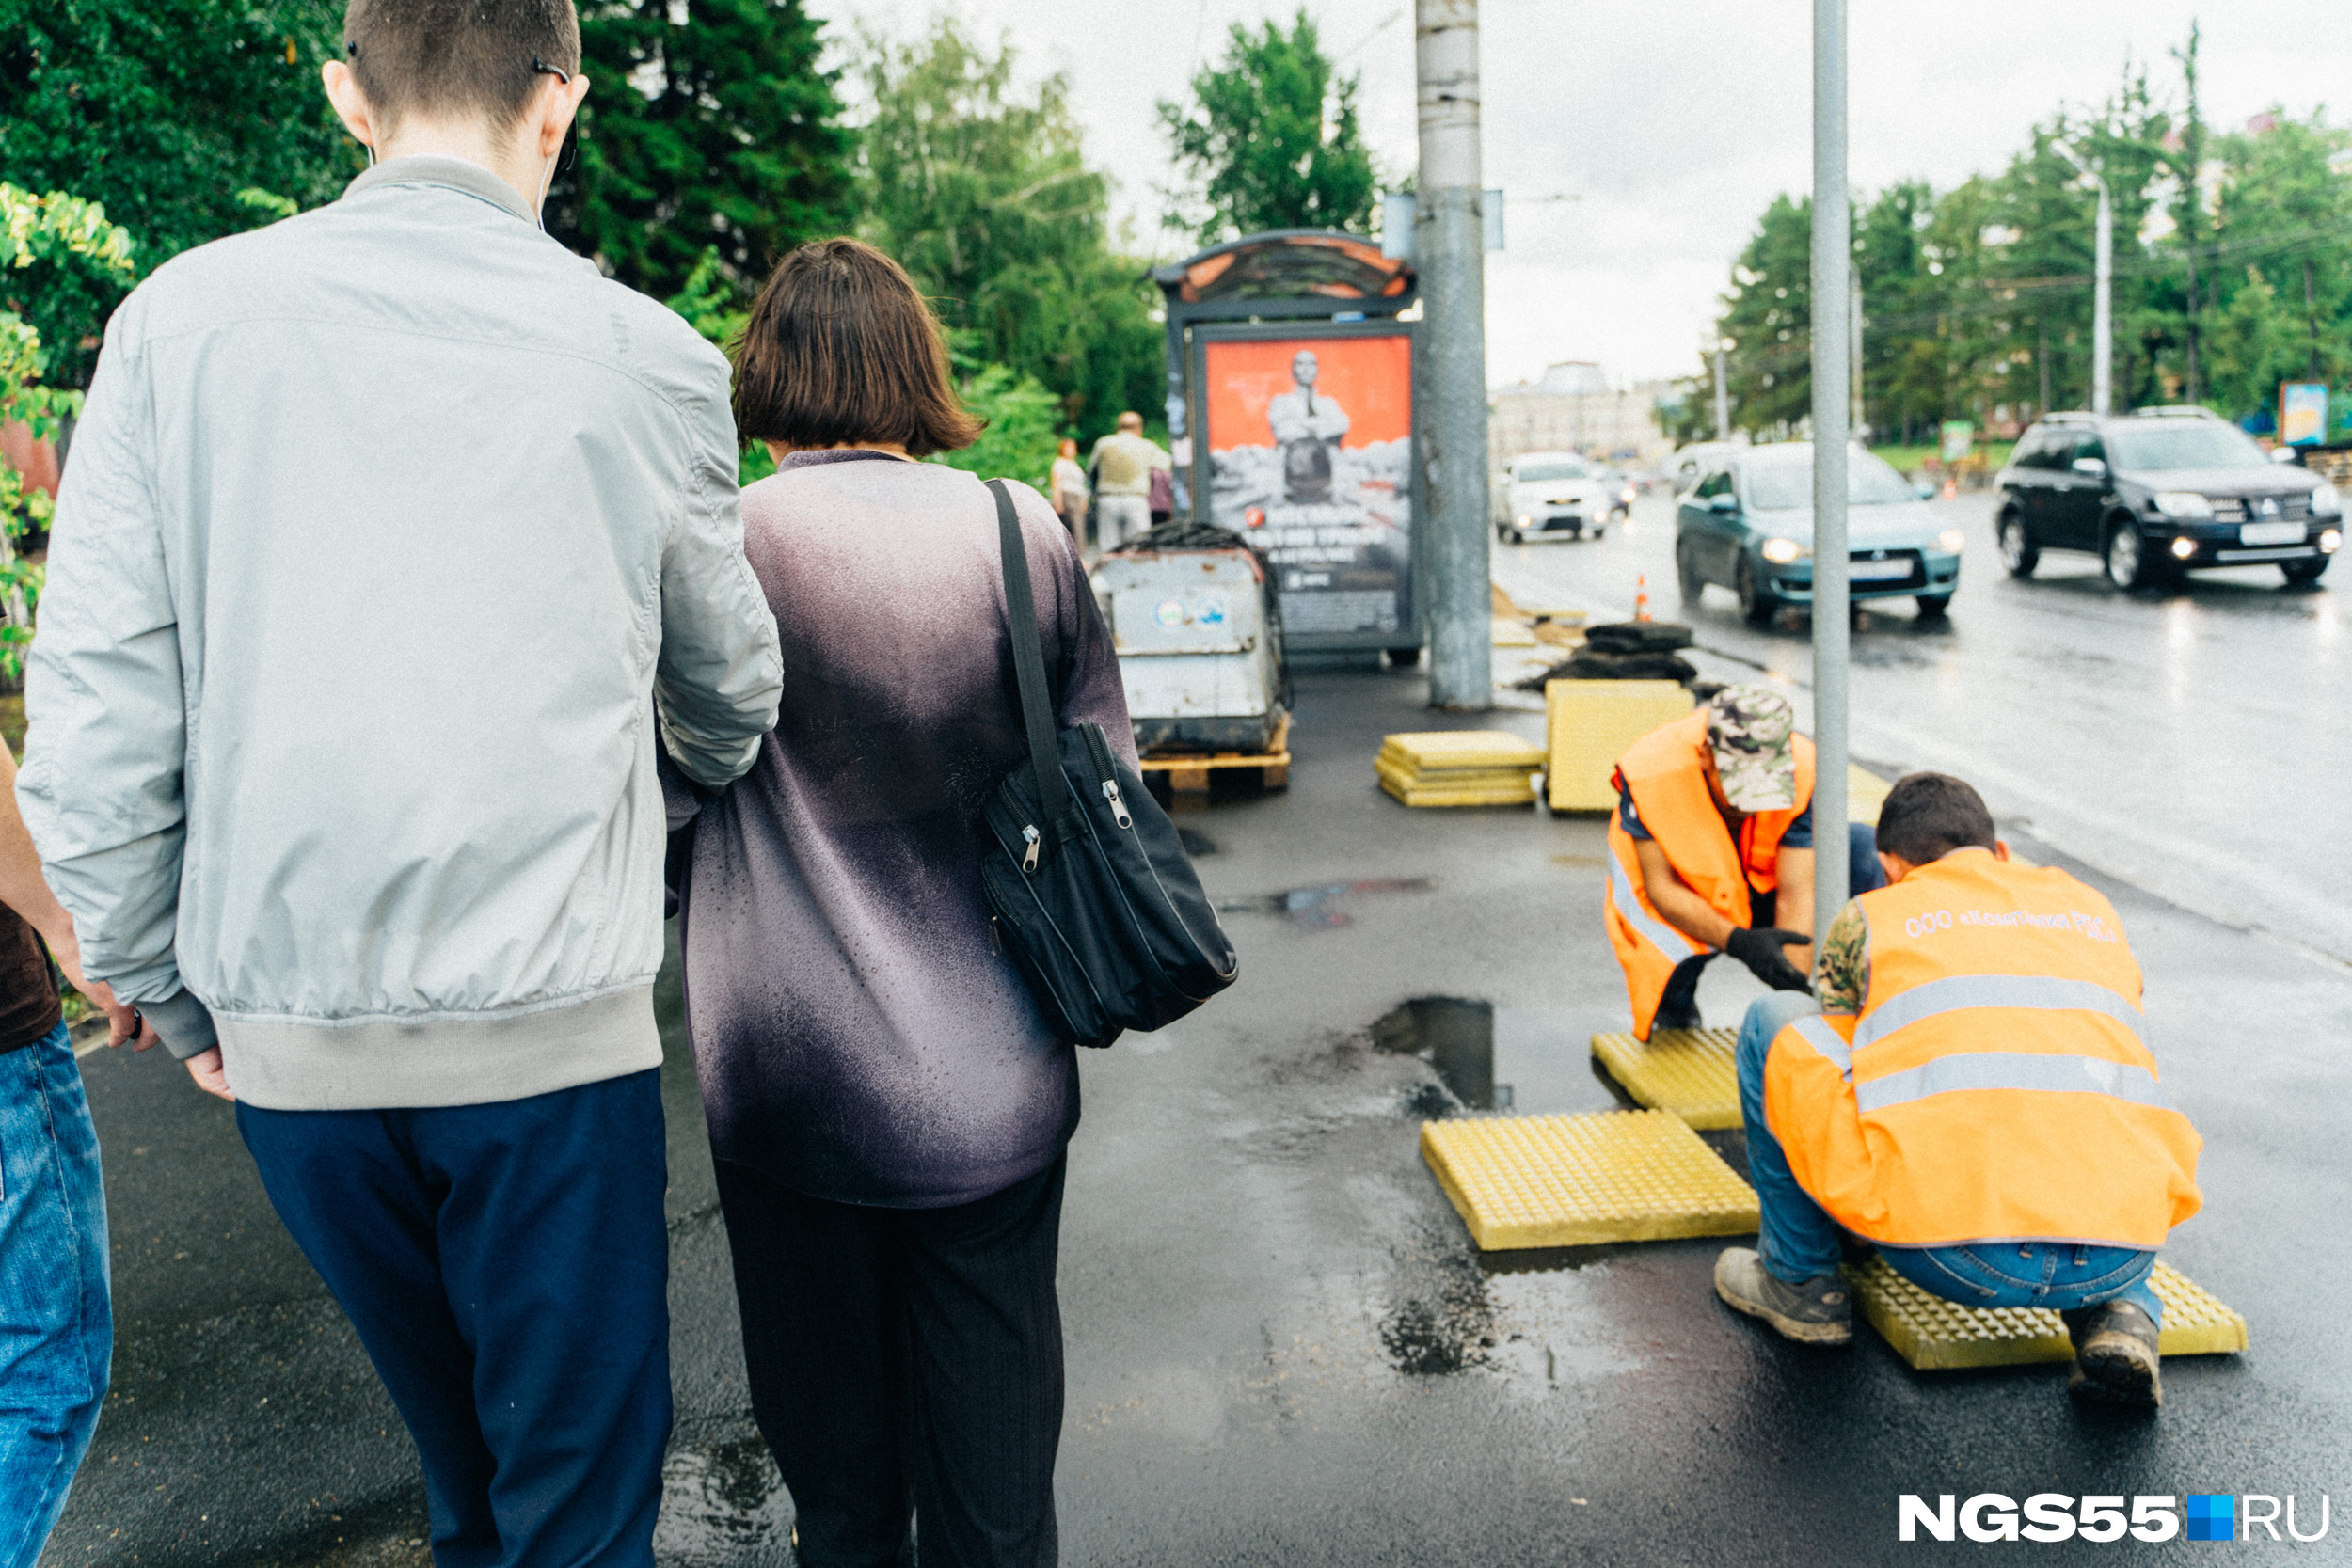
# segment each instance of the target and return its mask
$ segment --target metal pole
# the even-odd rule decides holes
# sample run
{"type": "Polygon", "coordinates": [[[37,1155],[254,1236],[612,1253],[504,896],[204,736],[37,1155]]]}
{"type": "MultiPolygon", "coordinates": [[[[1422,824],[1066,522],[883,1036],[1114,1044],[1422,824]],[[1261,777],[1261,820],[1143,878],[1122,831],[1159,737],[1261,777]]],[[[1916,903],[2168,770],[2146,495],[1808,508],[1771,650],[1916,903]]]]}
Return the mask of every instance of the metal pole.
{"type": "Polygon", "coordinates": [[[1483,711],[1493,705],[1489,571],[1487,398],[1484,345],[1482,183],[1477,0],[1416,0],[1419,158],[1416,243],[1423,307],[1420,445],[1426,470],[1427,518],[1417,520],[1428,570],[1431,705],[1459,711],[1483,711]]]}
{"type": "Polygon", "coordinates": [[[2093,360],[2092,412],[2105,416],[2111,411],[2112,316],[2111,311],[2113,213],[2109,189],[2104,178],[2093,172],[2098,197],[2095,239],[2095,270],[2092,356],[2093,360]]]}
{"type": "Polygon", "coordinates": [[[1832,920],[1847,900],[1849,884],[1848,789],[1849,555],[1848,550],[1848,341],[1851,252],[1847,145],[1847,36],[1845,0],[1814,0],[1814,177],[1811,244],[1811,413],[1814,446],[1813,661],[1816,776],[1811,805],[1816,825],[1814,936],[1817,954],[1832,920]]]}
{"type": "Polygon", "coordinates": [[[1731,437],[1724,354],[1724,350],[1719,343],[1713,354],[1713,379],[1716,439],[1720,442],[1728,442],[1731,437]]]}

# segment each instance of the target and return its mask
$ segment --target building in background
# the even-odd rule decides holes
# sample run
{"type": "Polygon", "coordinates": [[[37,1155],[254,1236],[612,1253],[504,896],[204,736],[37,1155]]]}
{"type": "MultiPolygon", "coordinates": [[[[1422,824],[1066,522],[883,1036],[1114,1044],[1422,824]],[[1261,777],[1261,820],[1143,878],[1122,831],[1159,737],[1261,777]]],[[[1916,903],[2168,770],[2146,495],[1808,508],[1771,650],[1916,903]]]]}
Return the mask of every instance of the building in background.
{"type": "Polygon", "coordinates": [[[1489,422],[1490,467],[1497,472],[1509,457],[1534,451],[1573,451],[1623,467],[1646,467],[1661,462],[1674,448],[1658,422],[1657,405],[1678,393],[1671,382],[1659,381],[1614,388],[1599,365],[1585,360],[1550,364],[1540,379],[1491,390],[1489,422]]]}

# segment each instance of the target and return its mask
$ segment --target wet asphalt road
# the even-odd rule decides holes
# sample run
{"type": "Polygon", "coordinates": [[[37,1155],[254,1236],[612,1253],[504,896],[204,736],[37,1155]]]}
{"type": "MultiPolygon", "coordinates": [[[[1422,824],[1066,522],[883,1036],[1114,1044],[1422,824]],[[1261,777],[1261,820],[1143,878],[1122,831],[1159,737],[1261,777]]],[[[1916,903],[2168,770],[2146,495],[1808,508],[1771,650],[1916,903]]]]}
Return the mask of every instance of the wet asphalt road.
{"type": "MultiPolygon", "coordinates": [[[[1382,733],[1491,722],[1538,736],[1534,711],[1474,721],[1431,716],[1410,673],[1303,676],[1290,791],[1227,795],[1180,820],[1215,847],[1199,863],[1245,955],[1242,983],[1190,1021],[1085,1058],[1087,1116],[1073,1147],[1062,1267],[1071,1385],[1059,1481],[1064,1561],[1073,1564],[1831,1564],[1903,1562],[2006,1548],[1895,1544],[1899,1493],[2295,1493],[2307,1531],[2318,1493],[2352,1502],[2352,1370],[2341,1313],[2352,1180],[2343,1157],[2352,993],[2328,874],[2348,853],[2331,806],[2347,742],[2338,597],[2218,582],[2169,599],[2117,600],[2093,582],[1999,583],[1977,515],[1978,543],[1947,633],[1874,618],[1857,642],[1856,752],[1885,767],[1945,765],[1980,779],[2021,850],[2087,875],[2115,900],[2148,975],[2152,1038],[2170,1086],[2204,1133],[2207,1212],[2177,1233],[2169,1258],[2251,1320],[2249,1354],[2169,1363],[2166,1410],[2150,1421],[2074,1410],[2059,1369],[1916,1375],[1867,1334],[1843,1354],[1789,1348],[1719,1307],[1707,1285],[1714,1241],[1480,1257],[1416,1154],[1419,1120],[1509,1100],[1523,1113],[1615,1105],[1587,1064],[1586,1037],[1624,1023],[1624,995],[1601,931],[1600,823],[1516,810],[1406,813],[1371,783],[1382,733]],[[2294,887],[2315,907],[2245,928],[2260,901],[2205,876],[2175,845],[2241,865],[2245,888],[2294,887]],[[2097,784],[2103,812],[2066,816],[2074,786],[2097,784]],[[1396,1012],[1426,996],[1474,1005],[1396,1012]]],[[[107,1155],[122,1329],[114,1400],[48,1563],[417,1563],[421,1510],[411,1453],[342,1320],[267,1212],[230,1122],[161,1060],[86,1062],[107,1155]]],[[[693,1086],[675,1051],[668,1069],[679,1432],[660,1545],[664,1565],[783,1563],[789,1511],[750,1430],[693,1086]]],[[[1664,531],[1645,516],[1629,540],[1498,551],[1498,579],[1609,610],[1654,565],[1664,531]]],[[[1801,633],[1751,634],[1724,601],[1699,617],[1708,673],[1805,669],[1801,633]]],[[[2196,1546],[2009,1546],[2050,1563],[2161,1561],[2196,1546]]],[[[1710,1022],[1730,1022],[1757,988],[1719,964],[1701,991],[1710,1022]]],[[[2352,1560],[2343,1519],[2323,1544],[2262,1547],[2314,1562],[2352,1560]]]]}

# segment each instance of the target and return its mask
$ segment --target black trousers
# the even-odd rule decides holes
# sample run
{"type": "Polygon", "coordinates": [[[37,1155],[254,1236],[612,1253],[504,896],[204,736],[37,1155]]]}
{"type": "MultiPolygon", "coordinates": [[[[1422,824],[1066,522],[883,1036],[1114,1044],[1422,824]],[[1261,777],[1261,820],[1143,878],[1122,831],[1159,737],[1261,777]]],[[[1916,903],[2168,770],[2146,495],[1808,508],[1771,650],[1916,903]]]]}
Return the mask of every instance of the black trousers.
{"type": "Polygon", "coordinates": [[[1053,1568],[1058,1553],[1052,1482],[1063,1410],[1063,1350],[1055,1273],[1066,1157],[1036,1176],[971,1204],[941,1209],[884,1209],[834,1203],[800,1195],[742,1165],[720,1162],[717,1181],[732,1250],[755,1416],[792,1496],[803,1568],[886,1568],[901,1560],[914,1519],[924,1568],[1053,1568]]]}

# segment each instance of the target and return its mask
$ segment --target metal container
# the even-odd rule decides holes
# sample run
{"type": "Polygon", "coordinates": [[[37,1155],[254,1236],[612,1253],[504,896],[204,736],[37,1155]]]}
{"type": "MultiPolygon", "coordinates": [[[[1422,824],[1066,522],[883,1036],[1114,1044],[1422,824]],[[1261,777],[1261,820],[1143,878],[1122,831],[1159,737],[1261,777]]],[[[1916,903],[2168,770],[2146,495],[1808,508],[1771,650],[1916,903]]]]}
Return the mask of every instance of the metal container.
{"type": "Polygon", "coordinates": [[[1261,559],[1248,547],[1142,548],[1107,554],[1095,567],[1089,578],[1118,654],[1138,751],[1265,752],[1286,709],[1287,699],[1279,613],[1261,559]]]}

